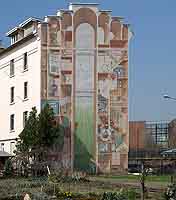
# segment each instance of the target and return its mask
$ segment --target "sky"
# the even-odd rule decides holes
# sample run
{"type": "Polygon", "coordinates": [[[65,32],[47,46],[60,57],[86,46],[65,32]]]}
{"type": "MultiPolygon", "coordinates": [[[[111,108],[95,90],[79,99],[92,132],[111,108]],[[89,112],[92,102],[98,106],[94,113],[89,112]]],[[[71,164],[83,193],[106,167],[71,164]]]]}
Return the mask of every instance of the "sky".
{"type": "MultiPolygon", "coordinates": [[[[176,4],[176,0],[97,0],[82,0],[82,2],[100,3],[100,9],[112,9],[112,16],[123,16],[126,22],[130,23],[134,33],[134,36],[131,41],[129,51],[130,49],[129,62],[129,120],[147,120],[151,121],[166,120],[171,120],[176,117],[176,101],[163,99],[163,95],[167,93],[171,96],[176,97],[176,47],[176,11],[175,13],[176,4]]],[[[15,0],[11,1],[2,1],[0,7],[0,39],[3,40],[4,44],[8,46],[8,38],[4,37],[7,31],[27,18],[33,16],[42,18],[47,15],[54,15],[58,9],[67,8],[68,2],[72,2],[67,0],[15,0]]]]}

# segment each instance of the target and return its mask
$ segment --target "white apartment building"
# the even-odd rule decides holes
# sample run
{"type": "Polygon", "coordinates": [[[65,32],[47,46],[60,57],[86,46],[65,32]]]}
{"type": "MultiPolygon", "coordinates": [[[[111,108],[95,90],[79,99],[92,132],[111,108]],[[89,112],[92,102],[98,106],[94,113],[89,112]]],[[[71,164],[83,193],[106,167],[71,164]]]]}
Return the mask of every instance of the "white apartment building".
{"type": "Polygon", "coordinates": [[[2,96],[1,95],[0,106],[0,150],[4,150],[12,154],[15,147],[15,143],[17,138],[19,134],[23,129],[28,112],[30,111],[32,107],[36,106],[39,112],[41,107],[40,86],[40,61],[41,63],[40,55],[41,57],[40,48],[40,38],[37,37],[35,29],[35,23],[40,21],[38,19],[30,18],[21,24],[7,33],[7,36],[11,38],[11,45],[0,53],[0,89],[2,96]]]}

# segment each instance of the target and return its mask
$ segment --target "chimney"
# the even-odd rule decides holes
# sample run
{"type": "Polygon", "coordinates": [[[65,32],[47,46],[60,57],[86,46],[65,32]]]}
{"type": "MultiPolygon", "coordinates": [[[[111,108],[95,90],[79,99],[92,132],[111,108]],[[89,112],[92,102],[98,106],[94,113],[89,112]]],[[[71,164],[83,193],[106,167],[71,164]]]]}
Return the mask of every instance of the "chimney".
{"type": "Polygon", "coordinates": [[[5,49],[3,45],[2,44],[2,40],[0,40],[0,53],[5,49]]]}

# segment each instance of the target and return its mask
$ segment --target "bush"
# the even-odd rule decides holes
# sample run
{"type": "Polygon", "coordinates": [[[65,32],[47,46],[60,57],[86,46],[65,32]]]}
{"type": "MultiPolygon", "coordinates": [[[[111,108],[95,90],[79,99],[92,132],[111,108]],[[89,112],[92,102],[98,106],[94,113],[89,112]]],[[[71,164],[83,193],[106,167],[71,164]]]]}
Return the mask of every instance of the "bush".
{"type": "Polygon", "coordinates": [[[124,193],[120,192],[105,192],[103,195],[102,200],[128,200],[128,198],[124,193]]]}
{"type": "Polygon", "coordinates": [[[56,184],[48,184],[43,187],[43,193],[44,191],[47,195],[56,196],[60,196],[61,191],[59,186],[56,184]]]}
{"type": "Polygon", "coordinates": [[[49,181],[53,182],[54,183],[62,182],[65,183],[80,182],[91,182],[86,178],[86,174],[84,174],[80,172],[76,172],[72,174],[67,173],[69,172],[65,172],[61,170],[59,171],[58,171],[54,173],[49,176],[49,181]]]}
{"type": "Polygon", "coordinates": [[[131,190],[125,190],[122,189],[118,192],[105,192],[103,195],[103,196],[101,200],[135,200],[136,198],[136,194],[135,190],[129,189],[131,190]]]}
{"type": "Polygon", "coordinates": [[[173,184],[168,186],[168,187],[165,193],[164,192],[164,196],[165,200],[176,200],[176,184],[175,183],[173,184]]]}
{"type": "Polygon", "coordinates": [[[13,174],[13,167],[12,163],[10,159],[8,159],[7,161],[6,159],[4,170],[4,175],[7,176],[12,176],[13,174]]]}
{"type": "Polygon", "coordinates": [[[135,190],[134,189],[130,189],[126,191],[127,195],[129,200],[136,200],[137,194],[135,190]]]}

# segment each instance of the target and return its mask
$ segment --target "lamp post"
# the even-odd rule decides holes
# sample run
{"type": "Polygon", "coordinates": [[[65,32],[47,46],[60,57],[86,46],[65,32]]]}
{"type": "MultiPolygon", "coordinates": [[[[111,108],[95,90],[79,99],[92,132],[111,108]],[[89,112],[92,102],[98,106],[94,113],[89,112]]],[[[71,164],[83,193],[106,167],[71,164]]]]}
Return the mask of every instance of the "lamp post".
{"type": "Polygon", "coordinates": [[[167,99],[176,100],[176,98],[174,97],[168,96],[170,95],[165,94],[164,96],[163,94],[163,98],[167,99]]]}
{"type": "MultiPolygon", "coordinates": [[[[168,99],[170,99],[176,101],[176,98],[168,95],[169,94],[165,94],[164,96],[163,94],[163,98],[168,99]]],[[[174,175],[171,175],[171,183],[173,183],[174,179],[174,175]]],[[[175,164],[175,163],[174,162],[174,164],[175,164]]]]}

